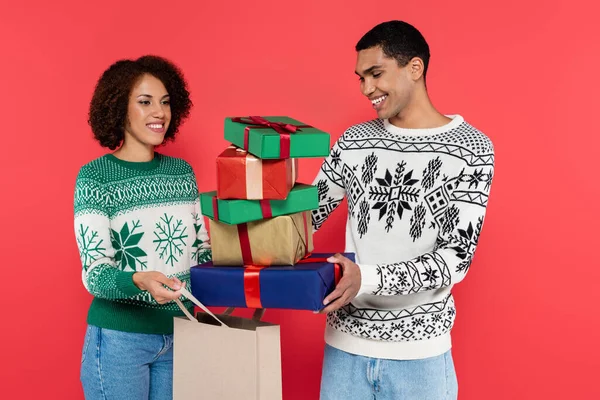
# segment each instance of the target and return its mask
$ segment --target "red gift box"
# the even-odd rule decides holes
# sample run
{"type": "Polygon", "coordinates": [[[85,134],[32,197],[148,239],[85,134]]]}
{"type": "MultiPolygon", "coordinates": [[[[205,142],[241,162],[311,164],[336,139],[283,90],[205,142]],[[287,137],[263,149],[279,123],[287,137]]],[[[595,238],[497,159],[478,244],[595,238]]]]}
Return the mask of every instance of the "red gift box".
{"type": "Polygon", "coordinates": [[[281,200],[286,199],[297,178],[298,164],[297,159],[284,159],[262,160],[235,146],[230,146],[217,157],[217,195],[218,199],[281,200]]]}

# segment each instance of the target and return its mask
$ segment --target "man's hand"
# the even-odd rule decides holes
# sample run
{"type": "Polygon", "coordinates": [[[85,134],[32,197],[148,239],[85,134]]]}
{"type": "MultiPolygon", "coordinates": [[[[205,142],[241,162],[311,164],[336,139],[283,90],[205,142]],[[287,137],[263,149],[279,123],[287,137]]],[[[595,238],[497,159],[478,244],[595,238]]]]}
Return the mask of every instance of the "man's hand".
{"type": "Polygon", "coordinates": [[[327,307],[320,311],[322,313],[328,313],[336,310],[348,304],[356,297],[361,285],[361,275],[360,268],[355,263],[338,253],[338,254],[328,258],[327,262],[340,264],[343,272],[343,275],[335,289],[335,290],[324,299],[323,304],[327,307]]]}
{"type": "Polygon", "coordinates": [[[182,295],[179,291],[185,284],[175,277],[170,279],[160,272],[154,271],[150,271],[148,272],[137,272],[133,274],[133,282],[139,289],[148,291],[158,304],[164,304],[173,300],[177,299],[182,295]],[[166,286],[174,290],[168,290],[165,286],[166,286]]]}

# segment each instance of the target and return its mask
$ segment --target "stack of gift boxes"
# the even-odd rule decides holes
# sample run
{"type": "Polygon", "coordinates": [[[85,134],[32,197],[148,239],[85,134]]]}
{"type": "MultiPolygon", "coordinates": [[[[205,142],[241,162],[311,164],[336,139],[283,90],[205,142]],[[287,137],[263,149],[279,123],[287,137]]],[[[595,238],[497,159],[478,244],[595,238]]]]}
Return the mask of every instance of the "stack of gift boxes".
{"type": "MultiPolygon", "coordinates": [[[[298,171],[298,158],[325,157],[329,154],[330,137],[328,133],[287,117],[237,117],[225,119],[224,137],[233,144],[217,157],[217,190],[200,194],[202,213],[209,218],[213,261],[191,267],[191,292],[206,306],[297,309],[318,310],[322,308],[322,301],[334,288],[340,277],[339,266],[328,263],[325,259],[331,254],[311,254],[313,246],[311,211],[318,208],[318,192],[317,187],[296,182],[298,171]]],[[[353,259],[352,254],[345,255],[353,259]]]]}

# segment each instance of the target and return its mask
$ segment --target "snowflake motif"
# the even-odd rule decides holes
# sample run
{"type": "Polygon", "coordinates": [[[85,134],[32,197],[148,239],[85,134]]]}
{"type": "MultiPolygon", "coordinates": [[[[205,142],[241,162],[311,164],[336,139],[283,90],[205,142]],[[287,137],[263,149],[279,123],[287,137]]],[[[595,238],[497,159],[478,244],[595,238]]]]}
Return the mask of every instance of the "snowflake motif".
{"type": "Polygon", "coordinates": [[[417,263],[420,263],[429,265],[429,257],[427,254],[424,254],[417,256],[414,261],[417,263]]]}
{"type": "Polygon", "coordinates": [[[332,151],[331,156],[331,161],[333,165],[336,169],[338,168],[341,161],[341,153],[339,149],[336,149],[332,151]]]}
{"type": "Polygon", "coordinates": [[[338,317],[341,322],[345,322],[348,319],[349,315],[341,311],[341,309],[336,312],[336,316],[338,317]]]}
{"type": "Polygon", "coordinates": [[[185,240],[188,236],[185,232],[188,228],[183,226],[182,219],[172,223],[174,216],[169,217],[166,213],[160,219],[163,223],[157,222],[156,225],[156,231],[153,232],[156,238],[153,242],[157,244],[155,251],[160,251],[159,256],[160,259],[166,259],[165,263],[174,266],[174,263],[179,261],[177,257],[183,255],[183,248],[186,244],[185,240]]]}
{"type": "Polygon", "coordinates": [[[204,243],[198,236],[198,234],[202,227],[201,218],[198,213],[193,213],[195,233],[196,233],[196,238],[192,246],[193,251],[192,254],[192,260],[197,264],[201,264],[211,260],[212,258],[212,253],[210,250],[202,249],[201,245],[204,243]]]}
{"type": "Polygon", "coordinates": [[[413,215],[410,220],[411,225],[409,233],[414,242],[415,241],[422,236],[422,231],[425,226],[425,221],[426,209],[421,203],[415,209],[413,215]]]}
{"type": "Polygon", "coordinates": [[[477,187],[478,189],[479,183],[487,181],[488,175],[483,173],[483,168],[479,170],[476,169],[474,173],[471,177],[471,181],[469,185],[469,189],[470,188],[474,185],[476,189],[477,187]]]}
{"type": "Polygon", "coordinates": [[[398,277],[398,282],[401,286],[406,287],[408,284],[408,275],[406,271],[400,271],[398,277]]]}
{"type": "Polygon", "coordinates": [[[370,220],[369,205],[367,201],[363,199],[360,204],[359,214],[358,221],[359,219],[358,228],[358,232],[361,239],[365,233],[366,234],[370,220]]]}
{"type": "Polygon", "coordinates": [[[452,204],[452,206],[444,210],[444,214],[442,226],[441,228],[442,234],[449,234],[455,229],[456,225],[460,222],[459,215],[459,210],[456,205],[452,204]]]}
{"type": "Polygon", "coordinates": [[[361,180],[365,185],[369,185],[372,181],[377,170],[377,165],[378,157],[373,153],[365,158],[365,162],[362,167],[362,175],[361,180]]]}
{"type": "Polygon", "coordinates": [[[489,192],[493,178],[494,173],[493,168],[488,175],[488,180],[487,178],[486,184],[484,190],[487,192],[489,192]]]}
{"type": "Polygon", "coordinates": [[[411,322],[413,328],[420,327],[424,326],[424,318],[422,317],[415,317],[417,318],[413,318],[411,322]]]}
{"type": "Polygon", "coordinates": [[[427,167],[423,172],[423,176],[422,185],[425,190],[431,189],[435,185],[435,180],[439,177],[442,164],[439,156],[435,160],[430,160],[427,167]]]}
{"type": "Polygon", "coordinates": [[[452,308],[448,309],[447,313],[449,317],[454,317],[456,313],[456,309],[455,308],[452,308]]]}
{"type": "Polygon", "coordinates": [[[437,276],[438,272],[439,271],[431,268],[432,267],[427,266],[425,267],[425,271],[420,274],[424,276],[424,280],[433,283],[431,284],[435,284],[435,283],[439,277],[437,276]]]}
{"type": "Polygon", "coordinates": [[[120,231],[118,232],[112,229],[110,230],[111,236],[111,241],[112,245],[115,250],[115,260],[122,271],[129,270],[133,271],[137,270],[136,263],[137,262],[142,270],[147,268],[147,261],[141,260],[141,257],[145,257],[147,256],[146,252],[139,247],[139,243],[144,233],[144,232],[135,233],[135,230],[142,227],[139,220],[137,221],[133,221],[131,231],[127,222],[124,223],[120,231]]]}
{"type": "Polygon", "coordinates": [[[358,319],[354,319],[350,322],[350,326],[353,328],[357,329],[361,327],[362,325],[361,321],[357,320],[358,319]]]}
{"type": "Polygon", "coordinates": [[[400,331],[405,329],[405,322],[403,321],[399,322],[401,323],[392,322],[390,326],[392,330],[396,331],[400,331]]]}
{"type": "Polygon", "coordinates": [[[476,229],[474,229],[471,222],[466,230],[462,229],[458,229],[458,235],[451,235],[451,242],[458,245],[450,247],[457,252],[457,257],[463,260],[457,267],[456,272],[467,272],[470,266],[476,246],[477,246],[483,222],[483,217],[480,217],[477,224],[476,229]]]}
{"type": "Polygon", "coordinates": [[[79,248],[81,261],[84,269],[86,272],[90,265],[100,257],[104,257],[105,255],[106,248],[101,246],[104,240],[102,239],[98,241],[98,232],[92,230],[90,233],[90,228],[81,224],[77,237],[77,243],[79,248]]]}
{"type": "Polygon", "coordinates": [[[320,179],[317,184],[319,201],[321,202],[325,200],[327,198],[327,194],[329,190],[329,188],[325,179],[320,179]]]}
{"type": "Polygon", "coordinates": [[[397,212],[399,219],[402,219],[404,210],[412,210],[410,203],[418,200],[420,189],[413,187],[420,180],[412,178],[412,170],[405,174],[405,168],[406,164],[404,161],[398,164],[393,179],[390,172],[386,169],[385,178],[375,178],[379,185],[370,187],[369,192],[369,199],[376,201],[372,208],[379,210],[379,221],[387,214],[386,224],[385,228],[387,232],[393,227],[394,217],[397,212]]]}
{"type": "Polygon", "coordinates": [[[479,169],[475,169],[474,174],[465,174],[464,167],[459,176],[457,182],[468,183],[468,188],[471,189],[473,188],[478,189],[480,183],[484,183],[487,191],[491,185],[492,177],[491,171],[490,173],[485,173],[483,168],[479,169]]]}
{"type": "Polygon", "coordinates": [[[432,315],[432,322],[436,323],[440,323],[443,319],[443,317],[440,313],[436,313],[432,315]]]}

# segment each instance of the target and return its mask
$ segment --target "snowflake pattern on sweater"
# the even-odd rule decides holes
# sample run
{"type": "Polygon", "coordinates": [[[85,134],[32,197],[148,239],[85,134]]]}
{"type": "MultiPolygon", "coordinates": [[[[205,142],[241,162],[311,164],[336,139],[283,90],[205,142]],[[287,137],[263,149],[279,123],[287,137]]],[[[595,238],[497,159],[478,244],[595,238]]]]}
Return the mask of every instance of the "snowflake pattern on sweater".
{"type": "Polygon", "coordinates": [[[189,267],[211,259],[210,241],[201,216],[196,178],[190,165],[183,160],[158,154],[153,161],[144,163],[133,163],[122,161],[111,155],[106,155],[90,162],[82,167],[76,181],[74,198],[75,232],[82,265],[82,280],[87,290],[97,298],[146,307],[175,311],[179,310],[175,303],[159,305],[148,292],[137,289],[132,282],[132,272],[159,271],[170,277],[175,277],[189,284],[189,267]]]}

